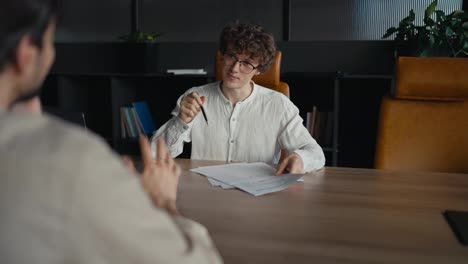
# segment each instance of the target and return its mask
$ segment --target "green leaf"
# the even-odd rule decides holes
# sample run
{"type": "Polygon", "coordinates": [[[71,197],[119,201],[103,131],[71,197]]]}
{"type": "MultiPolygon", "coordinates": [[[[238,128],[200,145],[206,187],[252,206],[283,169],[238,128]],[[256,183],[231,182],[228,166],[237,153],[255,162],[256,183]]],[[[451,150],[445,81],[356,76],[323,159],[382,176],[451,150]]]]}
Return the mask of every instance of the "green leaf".
{"type": "Polygon", "coordinates": [[[415,13],[413,9],[410,10],[409,20],[410,22],[414,22],[415,20],[415,13]]]}
{"type": "Polygon", "coordinates": [[[430,27],[434,26],[435,25],[435,21],[431,18],[429,17],[425,17],[424,20],[425,25],[429,26],[430,27]]]}
{"type": "Polygon", "coordinates": [[[392,27],[388,29],[387,30],[383,37],[381,38],[387,38],[394,34],[396,31],[397,33],[397,29],[394,27],[392,27]]]}
{"type": "Polygon", "coordinates": [[[415,14],[413,9],[411,9],[408,16],[402,19],[399,23],[400,27],[405,25],[409,25],[413,23],[411,22],[414,22],[415,18],[415,14]]]}
{"type": "Polygon", "coordinates": [[[468,21],[465,21],[462,25],[463,29],[467,30],[468,32],[468,21]]]}
{"type": "Polygon", "coordinates": [[[444,12],[440,10],[437,10],[436,13],[436,17],[438,22],[442,22],[441,23],[446,21],[447,19],[447,18],[444,12]]]}
{"type": "Polygon", "coordinates": [[[430,50],[427,48],[423,50],[419,55],[419,57],[430,57],[430,50]]]}
{"type": "Polygon", "coordinates": [[[425,18],[427,18],[431,17],[434,12],[437,5],[437,0],[435,0],[426,8],[425,13],[425,18]]]}
{"type": "Polygon", "coordinates": [[[466,16],[466,12],[465,14],[464,10],[457,10],[453,11],[450,15],[450,16],[457,17],[462,17],[466,16]]]}
{"type": "Polygon", "coordinates": [[[451,36],[455,34],[453,30],[451,29],[453,28],[447,27],[445,30],[445,35],[450,38],[451,36]]]}
{"type": "Polygon", "coordinates": [[[432,35],[430,35],[429,38],[429,47],[433,48],[435,46],[436,40],[434,36],[432,35]]]}
{"type": "Polygon", "coordinates": [[[117,39],[127,42],[140,43],[152,43],[156,42],[157,38],[157,37],[161,35],[153,32],[150,33],[146,32],[136,31],[138,32],[132,32],[127,35],[121,36],[117,39]]]}

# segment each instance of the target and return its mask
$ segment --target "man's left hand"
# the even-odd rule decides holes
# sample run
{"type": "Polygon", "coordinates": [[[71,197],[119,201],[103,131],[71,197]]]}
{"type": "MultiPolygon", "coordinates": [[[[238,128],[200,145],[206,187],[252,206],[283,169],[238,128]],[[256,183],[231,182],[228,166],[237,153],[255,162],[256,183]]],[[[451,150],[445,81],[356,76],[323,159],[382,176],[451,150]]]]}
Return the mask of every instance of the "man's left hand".
{"type": "Polygon", "coordinates": [[[303,174],[304,172],[304,164],[302,158],[296,153],[291,153],[279,164],[277,169],[275,173],[276,176],[280,175],[284,173],[297,174],[303,174]]]}

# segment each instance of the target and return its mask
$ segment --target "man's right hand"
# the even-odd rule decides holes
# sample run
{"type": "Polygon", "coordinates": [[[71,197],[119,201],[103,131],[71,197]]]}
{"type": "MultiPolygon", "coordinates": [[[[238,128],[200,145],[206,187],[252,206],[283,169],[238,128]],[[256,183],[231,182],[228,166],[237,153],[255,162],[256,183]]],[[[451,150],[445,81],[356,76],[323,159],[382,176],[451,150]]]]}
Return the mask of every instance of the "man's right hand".
{"type": "Polygon", "coordinates": [[[143,136],[139,137],[143,167],[141,175],[141,180],[144,188],[151,198],[155,206],[165,210],[172,215],[179,215],[176,205],[177,188],[180,174],[181,171],[179,166],[174,161],[170,155],[164,142],[161,138],[157,138],[157,160],[153,160],[152,157],[150,145],[147,138],[143,136]]]}
{"type": "Polygon", "coordinates": [[[205,96],[200,96],[195,92],[194,92],[186,96],[183,96],[180,103],[181,107],[180,113],[179,114],[179,118],[184,122],[187,124],[191,122],[200,112],[201,111],[201,107],[205,101],[205,96]]]}

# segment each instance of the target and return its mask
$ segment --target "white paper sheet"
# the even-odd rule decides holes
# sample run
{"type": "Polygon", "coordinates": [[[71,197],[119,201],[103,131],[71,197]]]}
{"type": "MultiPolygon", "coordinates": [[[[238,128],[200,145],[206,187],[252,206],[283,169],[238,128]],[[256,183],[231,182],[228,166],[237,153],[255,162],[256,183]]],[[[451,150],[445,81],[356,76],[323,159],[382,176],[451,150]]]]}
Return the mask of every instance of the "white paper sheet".
{"type": "Polygon", "coordinates": [[[302,178],[303,174],[286,174],[279,176],[274,176],[275,169],[267,164],[263,163],[231,163],[231,164],[211,166],[201,167],[190,170],[192,171],[201,174],[210,178],[210,180],[215,180],[219,182],[210,182],[214,185],[223,187],[218,183],[220,182],[238,188],[256,196],[278,191],[285,189],[292,183],[302,178]]]}
{"type": "Polygon", "coordinates": [[[211,186],[216,186],[216,187],[218,186],[224,189],[232,189],[236,187],[229,185],[217,180],[213,179],[209,177],[207,177],[208,181],[213,185],[211,186]]]}

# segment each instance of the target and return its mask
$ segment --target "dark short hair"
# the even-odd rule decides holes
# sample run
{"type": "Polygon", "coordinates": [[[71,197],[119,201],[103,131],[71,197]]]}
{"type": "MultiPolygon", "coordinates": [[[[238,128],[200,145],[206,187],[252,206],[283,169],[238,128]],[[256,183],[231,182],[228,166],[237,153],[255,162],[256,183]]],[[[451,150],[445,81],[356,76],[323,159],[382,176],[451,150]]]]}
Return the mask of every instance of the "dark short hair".
{"type": "Polygon", "coordinates": [[[58,6],[57,0],[1,0],[0,5],[0,73],[8,63],[15,63],[15,53],[20,40],[23,36],[28,35],[31,37],[33,44],[42,49],[42,42],[44,33],[52,21],[57,18],[58,6]]]}
{"type": "Polygon", "coordinates": [[[247,52],[252,58],[259,59],[260,64],[257,69],[261,72],[267,71],[271,64],[275,55],[276,50],[274,38],[270,33],[265,32],[261,26],[253,24],[245,24],[237,22],[224,27],[220,37],[219,48],[222,54],[231,53],[242,53],[247,52]]]}

